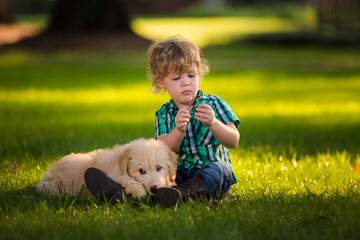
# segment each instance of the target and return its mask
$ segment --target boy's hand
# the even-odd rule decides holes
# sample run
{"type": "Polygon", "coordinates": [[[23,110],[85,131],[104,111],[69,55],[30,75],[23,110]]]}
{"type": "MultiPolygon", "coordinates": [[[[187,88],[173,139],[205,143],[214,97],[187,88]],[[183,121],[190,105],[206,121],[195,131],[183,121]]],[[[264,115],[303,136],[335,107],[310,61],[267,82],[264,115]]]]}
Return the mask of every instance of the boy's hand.
{"type": "Polygon", "coordinates": [[[187,127],[188,122],[189,122],[190,115],[189,111],[185,108],[180,108],[175,118],[175,124],[177,129],[181,132],[185,132],[187,127]]]}
{"type": "Polygon", "coordinates": [[[194,117],[197,119],[202,123],[208,127],[212,126],[215,122],[216,118],[215,119],[215,114],[211,106],[207,104],[199,104],[199,105],[196,110],[194,117]]]}

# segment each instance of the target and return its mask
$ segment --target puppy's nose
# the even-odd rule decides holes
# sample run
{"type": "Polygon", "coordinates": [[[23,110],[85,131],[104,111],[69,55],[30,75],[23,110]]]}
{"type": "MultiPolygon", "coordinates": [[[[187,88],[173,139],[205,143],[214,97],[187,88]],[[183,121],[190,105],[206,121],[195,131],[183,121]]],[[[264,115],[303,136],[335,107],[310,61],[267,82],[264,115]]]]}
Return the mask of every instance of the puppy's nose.
{"type": "Polygon", "coordinates": [[[151,185],[150,190],[152,193],[156,193],[158,188],[157,187],[155,184],[154,186],[152,186],[151,185]]]}

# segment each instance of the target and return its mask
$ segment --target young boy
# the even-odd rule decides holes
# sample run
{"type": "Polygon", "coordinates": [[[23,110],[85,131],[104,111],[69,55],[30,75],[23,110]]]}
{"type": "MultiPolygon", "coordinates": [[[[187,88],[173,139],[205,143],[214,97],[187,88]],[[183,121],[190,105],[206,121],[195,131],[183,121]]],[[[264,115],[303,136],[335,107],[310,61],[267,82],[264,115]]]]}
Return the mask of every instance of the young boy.
{"type": "Polygon", "coordinates": [[[162,205],[168,207],[175,205],[180,199],[184,199],[190,196],[205,196],[210,198],[219,197],[229,191],[231,185],[237,182],[232,169],[227,149],[237,146],[240,136],[238,129],[240,122],[231,109],[221,98],[213,95],[206,95],[199,89],[201,77],[207,73],[208,67],[205,60],[201,57],[200,50],[196,45],[184,39],[176,38],[171,38],[151,45],[148,51],[149,59],[149,68],[154,89],[167,91],[172,100],[162,105],[156,113],[155,127],[157,139],[161,140],[180,155],[176,177],[176,188],[160,188],[153,197],[162,205]]]}
{"type": "MultiPolygon", "coordinates": [[[[156,91],[163,90],[167,91],[171,98],[169,102],[163,104],[157,112],[155,122],[156,138],[168,145],[171,149],[180,155],[176,177],[177,186],[158,188],[153,198],[163,206],[168,207],[175,206],[179,200],[188,198],[190,196],[204,196],[210,198],[220,197],[229,191],[231,185],[237,182],[232,169],[227,149],[237,146],[240,137],[238,129],[240,122],[231,109],[221,98],[213,95],[206,95],[199,89],[201,77],[207,73],[208,67],[205,60],[201,57],[200,50],[196,45],[184,39],[176,38],[169,39],[152,44],[148,50],[149,60],[149,68],[153,86],[156,91]]],[[[112,201],[118,197],[121,187],[98,170],[92,168],[85,172],[85,182],[88,189],[99,198],[105,194],[112,201]]]]}

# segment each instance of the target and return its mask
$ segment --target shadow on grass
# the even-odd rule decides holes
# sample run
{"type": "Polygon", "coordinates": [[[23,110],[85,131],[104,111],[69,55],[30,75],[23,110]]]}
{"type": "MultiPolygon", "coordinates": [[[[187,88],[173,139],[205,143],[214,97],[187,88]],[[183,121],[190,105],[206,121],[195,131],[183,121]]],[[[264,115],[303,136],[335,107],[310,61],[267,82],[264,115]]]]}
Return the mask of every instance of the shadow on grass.
{"type": "Polygon", "coordinates": [[[65,208],[72,207],[80,208],[84,208],[88,207],[92,205],[91,201],[83,197],[74,197],[65,195],[61,196],[57,196],[43,193],[36,191],[35,187],[31,186],[19,189],[0,191],[1,201],[0,199],[1,208],[3,213],[9,213],[15,210],[15,209],[23,213],[25,212],[32,211],[36,208],[40,207],[40,203],[46,203],[47,207],[55,211],[65,208]]]}
{"type": "Polygon", "coordinates": [[[308,47],[308,46],[325,48],[323,47],[336,48],[347,48],[349,49],[360,48],[360,35],[355,33],[355,34],[342,34],[336,35],[334,34],[330,35],[324,34],[320,32],[296,32],[292,33],[288,32],[274,32],[276,33],[259,34],[247,37],[240,40],[237,44],[241,44],[244,43],[262,45],[287,47],[291,46],[296,47],[308,47]]]}
{"type": "Polygon", "coordinates": [[[262,191],[254,193],[248,192],[223,202],[205,201],[189,201],[182,204],[177,208],[168,210],[157,208],[134,208],[128,204],[123,204],[126,208],[119,207],[98,209],[89,201],[76,198],[58,197],[52,197],[34,192],[33,187],[12,191],[0,192],[1,213],[10,216],[15,215],[11,224],[6,221],[2,229],[9,236],[15,235],[21,232],[29,234],[50,227],[46,234],[60,236],[87,236],[92,234],[106,236],[124,236],[125,240],[129,233],[133,237],[147,236],[164,238],[165,236],[174,235],[176,239],[183,239],[184,234],[192,234],[194,239],[201,239],[205,236],[211,236],[215,239],[236,239],[240,236],[253,239],[276,239],[296,236],[300,239],[316,239],[320,237],[326,239],[355,239],[359,237],[358,224],[358,219],[360,215],[359,192],[347,192],[346,195],[335,192],[316,194],[309,192],[296,195],[288,195],[277,192],[266,194],[262,191]],[[34,223],[25,216],[31,216],[35,219],[34,223]],[[71,231],[63,231],[71,226],[71,231]],[[44,220],[40,216],[47,216],[44,220]],[[38,205],[42,202],[46,205],[38,205]],[[23,213],[20,218],[19,212],[23,213]]]}
{"type": "Polygon", "coordinates": [[[119,203],[114,206],[107,202],[102,203],[97,201],[96,199],[86,193],[81,195],[74,196],[65,194],[60,194],[60,195],[38,192],[34,186],[29,186],[24,188],[11,190],[4,190],[0,191],[0,205],[1,213],[7,214],[13,212],[16,210],[22,213],[34,211],[37,208],[43,208],[44,204],[48,210],[55,211],[64,210],[73,208],[86,211],[91,208],[108,208],[113,209],[117,207],[117,205],[126,205],[127,208],[141,210],[143,205],[156,206],[149,196],[141,199],[133,199],[128,197],[124,197],[123,203],[119,203]]]}
{"type": "Polygon", "coordinates": [[[72,90],[81,90],[85,88],[100,88],[104,87],[111,88],[120,88],[125,85],[129,85],[137,83],[147,82],[146,71],[145,65],[138,67],[121,67],[124,63],[85,63],[71,63],[71,61],[67,63],[47,64],[38,64],[28,65],[26,64],[22,67],[16,66],[0,67],[1,89],[13,90],[17,90],[33,88],[39,89],[72,90]],[[76,65],[76,68],[72,68],[71,65],[76,65]],[[17,70],[21,67],[21,71],[17,70]]]}
{"type": "Polygon", "coordinates": [[[280,117],[269,117],[259,118],[253,117],[244,119],[240,129],[241,134],[240,147],[246,149],[259,147],[266,151],[275,152],[286,154],[301,156],[327,152],[332,153],[345,151],[354,155],[359,154],[360,130],[360,122],[355,120],[348,123],[347,116],[330,116],[317,122],[320,119],[302,118],[288,118],[280,117]]]}

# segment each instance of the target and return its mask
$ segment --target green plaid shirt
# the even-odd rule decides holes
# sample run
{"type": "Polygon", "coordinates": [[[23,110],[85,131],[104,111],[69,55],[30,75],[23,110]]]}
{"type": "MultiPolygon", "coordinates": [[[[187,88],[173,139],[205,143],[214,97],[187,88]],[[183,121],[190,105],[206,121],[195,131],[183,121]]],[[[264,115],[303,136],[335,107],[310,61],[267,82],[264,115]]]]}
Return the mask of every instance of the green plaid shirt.
{"type": "MultiPolygon", "coordinates": [[[[231,166],[227,147],[223,146],[213,135],[209,129],[194,117],[195,110],[199,104],[207,104],[211,106],[214,111],[216,118],[225,124],[232,122],[234,123],[236,127],[239,127],[240,121],[232,111],[230,107],[220,98],[214,95],[204,95],[202,91],[199,90],[193,107],[190,111],[190,120],[186,130],[186,134],[182,141],[179,151],[180,158],[178,162],[178,167],[190,169],[196,167],[202,168],[201,167],[211,162],[222,161],[228,162],[231,166]]],[[[156,113],[155,126],[156,134],[156,138],[172,131],[175,127],[175,117],[178,111],[178,109],[173,100],[172,100],[162,105],[156,113]]]]}

